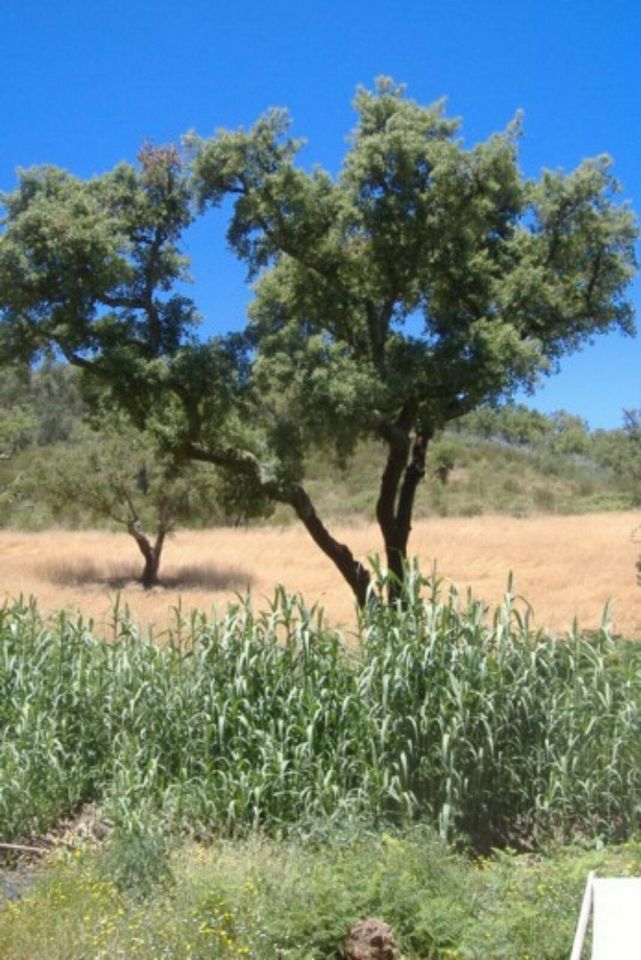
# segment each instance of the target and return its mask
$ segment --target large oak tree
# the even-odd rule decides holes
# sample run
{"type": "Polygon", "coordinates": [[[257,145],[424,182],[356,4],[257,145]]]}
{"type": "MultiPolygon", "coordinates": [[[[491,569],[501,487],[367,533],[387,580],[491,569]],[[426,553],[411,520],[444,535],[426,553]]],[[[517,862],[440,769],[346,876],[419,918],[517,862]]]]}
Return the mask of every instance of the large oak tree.
{"type": "Polygon", "coordinates": [[[536,181],[522,176],[517,163],[519,123],[469,149],[458,138],[458,122],[447,118],[442,104],[422,107],[389,80],[380,80],[374,91],[358,90],[355,103],[358,120],[339,174],[297,165],[298,142],[289,138],[287,114],[271,110],[248,131],[221,131],[208,141],[191,136],[192,169],[185,171],[175,150],[144,148],[139,168],[124,166],[85,183],[51,168],[24,173],[17,191],[5,198],[7,214],[0,242],[0,302],[4,354],[22,359],[48,344],[106,383],[137,420],[149,424],[178,455],[214,464],[243,480],[258,495],[291,505],[317,544],[340,570],[362,605],[370,582],[367,568],[328,529],[317,513],[304,484],[305,452],[320,446],[346,457],[361,438],[376,437],[387,446],[387,461],[380,480],[377,514],[390,570],[402,580],[416,490],[423,475],[429,443],[440,428],[485,402],[498,400],[552,372],[561,356],[614,327],[632,333],[634,318],[625,291],[634,270],[635,219],[620,203],[607,156],[583,162],[573,173],[545,171],[536,181]],[[195,214],[192,196],[202,209],[234,199],[228,241],[257,284],[245,337],[198,342],[191,332],[196,313],[190,301],[172,291],[185,274],[179,239],[195,214]]]}

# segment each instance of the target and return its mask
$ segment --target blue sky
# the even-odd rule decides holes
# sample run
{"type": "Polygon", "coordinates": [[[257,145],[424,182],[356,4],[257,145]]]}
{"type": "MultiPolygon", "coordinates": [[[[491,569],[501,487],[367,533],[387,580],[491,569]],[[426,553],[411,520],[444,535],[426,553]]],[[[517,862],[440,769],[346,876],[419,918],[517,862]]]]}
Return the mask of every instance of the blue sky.
{"type": "MultiPolygon", "coordinates": [[[[356,84],[371,85],[375,75],[387,74],[408,84],[409,95],[425,103],[447,95],[449,113],[463,117],[463,137],[470,144],[505,126],[519,107],[525,112],[525,134],[520,151],[524,173],[534,176],[543,166],[570,169],[585,157],[607,151],[615,157],[615,172],[635,210],[641,214],[641,10],[633,0],[559,0],[555,3],[529,0],[437,0],[368,0],[266,0],[262,2],[133,0],[3,0],[0,42],[0,190],[14,187],[16,167],[49,162],[83,176],[104,171],[120,160],[133,160],[143,139],[166,143],[192,128],[206,135],[219,126],[249,125],[268,105],[288,106],[293,116],[295,134],[308,138],[304,159],[337,170],[354,117],[350,105],[356,84]]],[[[618,426],[623,408],[641,406],[641,341],[610,335],[563,363],[562,369],[529,403],[547,411],[563,407],[586,417],[593,426],[618,426]]],[[[190,244],[195,280],[194,293],[208,333],[242,326],[247,295],[243,269],[224,248],[224,216],[214,215],[191,231],[190,244]]],[[[637,280],[632,295],[641,307],[641,286],[637,280]]]]}

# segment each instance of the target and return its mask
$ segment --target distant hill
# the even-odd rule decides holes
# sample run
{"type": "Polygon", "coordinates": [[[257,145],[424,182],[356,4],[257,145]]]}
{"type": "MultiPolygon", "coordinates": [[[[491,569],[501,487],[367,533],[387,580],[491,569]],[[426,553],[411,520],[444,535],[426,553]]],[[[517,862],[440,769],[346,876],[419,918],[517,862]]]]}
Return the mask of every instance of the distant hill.
{"type": "MultiPolygon", "coordinates": [[[[472,516],[485,513],[499,513],[520,516],[547,513],[566,514],[628,509],[641,504],[641,419],[638,412],[628,412],[622,429],[592,431],[582,418],[564,411],[546,415],[521,405],[507,405],[498,409],[482,408],[464,418],[434,441],[429,452],[427,476],[418,491],[415,516],[472,516]]],[[[64,364],[49,363],[37,370],[5,370],[0,385],[0,456],[0,495],[36,460],[41,460],[60,444],[67,442],[75,427],[86,415],[75,372],[64,364]]],[[[316,453],[308,460],[306,485],[321,517],[373,516],[385,452],[382,445],[371,443],[360,446],[345,464],[339,464],[329,452],[316,453]]],[[[42,529],[54,523],[53,518],[43,505],[18,496],[13,502],[0,501],[0,525],[42,529]]],[[[82,518],[71,504],[67,516],[58,516],[55,522],[82,527],[82,518]]],[[[295,519],[287,507],[277,507],[268,523],[287,523],[295,519]]],[[[211,519],[212,526],[237,522],[238,516],[226,516],[222,508],[211,519]]],[[[193,520],[202,527],[203,517],[193,520]]]]}
{"type": "MultiPolygon", "coordinates": [[[[514,445],[498,439],[488,439],[469,433],[447,434],[434,444],[425,480],[418,489],[415,516],[471,516],[487,513],[498,513],[519,516],[547,513],[568,514],[631,509],[637,501],[630,484],[610,467],[584,455],[557,452],[530,445],[514,445]],[[452,469],[438,473],[444,450],[452,469]]],[[[371,444],[360,448],[344,469],[319,457],[309,462],[307,486],[321,516],[374,515],[378,483],[385,454],[382,446],[371,444]]],[[[286,523],[290,512],[279,508],[272,520],[286,523]]]]}

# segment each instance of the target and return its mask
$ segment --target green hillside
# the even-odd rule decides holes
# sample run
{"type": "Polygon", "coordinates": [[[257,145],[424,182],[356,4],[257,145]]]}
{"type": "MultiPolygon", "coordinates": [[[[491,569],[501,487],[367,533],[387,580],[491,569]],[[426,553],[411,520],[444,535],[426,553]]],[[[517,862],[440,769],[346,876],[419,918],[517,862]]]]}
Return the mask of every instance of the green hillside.
{"type": "MultiPolygon", "coordinates": [[[[636,413],[627,414],[624,428],[592,431],[583,419],[563,411],[546,416],[519,404],[496,409],[484,408],[464,418],[431,443],[426,476],[418,491],[415,516],[472,516],[488,512],[520,516],[542,513],[575,513],[629,509],[641,502],[641,431],[636,413]]],[[[0,490],[0,524],[38,530],[56,523],[76,527],[88,525],[76,503],[55,513],[23,483],[54,453],[68,448],[87,413],[74,370],[52,362],[37,371],[9,370],[0,386],[0,490]]],[[[373,517],[385,450],[383,445],[372,442],[359,446],[343,464],[329,451],[318,451],[306,464],[306,486],[321,517],[373,517]]],[[[234,504],[222,485],[220,501],[190,521],[197,526],[247,522],[247,513],[234,504]]],[[[251,522],[288,523],[295,519],[289,507],[279,505],[270,516],[251,522]]]]}
{"type": "MultiPolygon", "coordinates": [[[[634,505],[634,497],[629,485],[612,470],[586,457],[556,454],[530,447],[517,447],[471,435],[447,436],[434,446],[431,467],[417,494],[416,516],[472,516],[484,513],[502,513],[519,516],[541,513],[581,513],[595,511],[628,509],[634,505]],[[438,478],[439,452],[446,448],[455,463],[445,481],[438,478]]],[[[318,459],[309,464],[308,489],[322,516],[374,515],[378,480],[384,460],[384,448],[372,444],[359,449],[346,468],[318,459]]],[[[276,515],[277,520],[285,520],[287,513],[279,510],[276,515]]]]}
{"type": "MultiPolygon", "coordinates": [[[[541,513],[565,514],[628,509],[639,504],[641,455],[636,416],[629,414],[626,429],[591,431],[583,419],[563,411],[547,416],[518,404],[494,410],[485,408],[463,419],[433,442],[428,458],[427,474],[417,493],[416,516],[472,516],[488,512],[522,516],[541,513]]],[[[383,445],[370,444],[361,446],[344,466],[331,458],[318,456],[308,463],[308,489],[322,516],[373,515],[385,451],[383,445]]],[[[276,518],[284,522],[289,514],[278,510],[276,518]]]]}

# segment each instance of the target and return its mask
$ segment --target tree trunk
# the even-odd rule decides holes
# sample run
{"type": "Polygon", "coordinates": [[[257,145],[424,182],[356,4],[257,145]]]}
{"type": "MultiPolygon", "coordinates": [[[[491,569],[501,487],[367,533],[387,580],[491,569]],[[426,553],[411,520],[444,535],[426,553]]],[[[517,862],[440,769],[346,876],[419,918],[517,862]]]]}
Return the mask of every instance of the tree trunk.
{"type": "Polygon", "coordinates": [[[424,475],[427,449],[432,434],[427,432],[417,433],[412,444],[409,434],[398,429],[388,436],[388,459],[382,476],[377,507],[377,517],[383,538],[388,569],[391,575],[388,590],[388,601],[393,602],[401,596],[406,567],[408,542],[417,487],[424,475]]]}
{"type": "Polygon", "coordinates": [[[298,517],[303,523],[314,541],[338,569],[351,588],[361,609],[365,606],[371,580],[369,572],[354,556],[348,547],[338,541],[331,535],[318,516],[309,496],[301,486],[296,485],[291,491],[287,501],[294,509],[298,517]]]}
{"type": "Polygon", "coordinates": [[[135,540],[144,558],[144,566],[141,578],[141,583],[146,590],[156,586],[159,582],[158,575],[163,545],[166,534],[166,528],[161,524],[154,544],[152,544],[144,532],[141,522],[137,520],[128,525],[129,532],[135,540]]]}
{"type": "Polygon", "coordinates": [[[376,513],[384,544],[388,570],[392,576],[388,589],[389,600],[395,596],[402,581],[405,556],[400,539],[396,511],[396,504],[399,486],[406,466],[410,448],[409,434],[400,431],[388,440],[388,458],[381,479],[379,495],[376,507],[376,513]]]}
{"type": "Polygon", "coordinates": [[[431,435],[427,433],[417,433],[413,443],[410,461],[405,471],[399,497],[397,512],[397,520],[399,531],[399,538],[404,557],[406,557],[416,492],[418,486],[425,474],[426,455],[431,435]]]}

